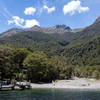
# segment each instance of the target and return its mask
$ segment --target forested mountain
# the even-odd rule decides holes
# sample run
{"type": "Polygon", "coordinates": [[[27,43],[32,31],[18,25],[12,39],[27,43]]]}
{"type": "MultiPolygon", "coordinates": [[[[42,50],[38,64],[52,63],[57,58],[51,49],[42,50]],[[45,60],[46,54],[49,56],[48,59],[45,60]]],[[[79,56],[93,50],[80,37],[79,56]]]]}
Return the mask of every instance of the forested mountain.
{"type": "Polygon", "coordinates": [[[82,42],[83,43],[89,41],[87,40],[91,40],[98,37],[99,35],[100,37],[100,17],[98,17],[95,22],[91,25],[83,29],[81,30],[83,31],[77,32],[73,35],[73,40],[70,42],[74,43],[78,43],[82,42]]]}
{"type": "Polygon", "coordinates": [[[60,53],[63,54],[65,56],[66,56],[68,63],[76,66],[79,65],[80,66],[84,66],[88,65],[92,66],[96,65],[100,65],[100,37],[97,38],[92,40],[88,42],[77,45],[72,47],[68,48],[67,47],[62,50],[64,51],[60,53]]]}
{"type": "Polygon", "coordinates": [[[58,36],[54,35],[44,34],[46,33],[38,32],[34,31],[34,32],[29,31],[26,31],[19,33],[12,36],[1,38],[0,39],[0,43],[3,44],[8,44],[15,45],[21,47],[27,48],[34,51],[36,50],[41,51],[47,51],[59,49],[64,46],[69,44],[68,43],[68,42],[63,40],[63,39],[58,36]]]}
{"type": "Polygon", "coordinates": [[[91,25],[85,28],[81,29],[76,29],[76,31],[71,29],[69,26],[63,25],[57,25],[53,27],[44,28],[37,26],[35,26],[29,29],[20,29],[14,28],[9,30],[5,32],[0,35],[0,43],[2,44],[11,43],[9,44],[17,45],[23,47],[30,48],[34,50],[35,49],[44,50],[45,52],[45,49],[50,48],[48,49],[55,48],[53,49],[61,47],[77,45],[78,44],[88,42],[86,41],[91,40],[98,37],[99,35],[100,37],[100,17],[98,17],[95,22],[91,25]]]}
{"type": "Polygon", "coordinates": [[[72,30],[67,26],[63,25],[56,25],[55,27],[45,28],[46,29],[42,28],[38,27],[39,26],[34,26],[33,28],[22,30],[24,29],[14,29],[14,28],[5,32],[1,34],[0,39],[0,44],[7,44],[5,43],[15,45],[21,47],[27,48],[33,50],[33,51],[35,50],[48,51],[52,51],[52,50],[54,51],[63,47],[69,44],[69,41],[72,35],[70,34],[74,34],[70,31],[72,30]],[[47,30],[47,34],[46,32],[47,30]],[[63,33],[60,33],[61,32],[63,33]]]}
{"type": "Polygon", "coordinates": [[[13,78],[20,79],[19,77],[23,78],[25,74],[25,79],[30,80],[33,82],[45,81],[47,82],[52,80],[53,79],[65,79],[73,77],[71,76],[85,77],[100,78],[100,17],[98,17],[95,22],[91,25],[85,28],[72,30],[69,26],[61,25],[57,25],[53,27],[46,28],[42,28],[37,26],[32,27],[34,28],[26,29],[20,29],[14,28],[9,30],[5,32],[0,35],[0,45],[1,43],[0,50],[0,74],[1,80],[6,78],[6,79],[10,77],[13,78]],[[38,76],[34,78],[33,78],[32,74],[34,73],[34,76],[38,76]],[[4,75],[5,71],[6,72],[10,72],[4,75]],[[42,77],[39,79],[40,75],[42,77]]]}
{"type": "Polygon", "coordinates": [[[84,44],[85,44],[91,40],[95,39],[96,38],[100,37],[100,17],[98,17],[95,22],[91,25],[85,28],[81,29],[72,30],[69,26],[63,25],[57,25],[53,27],[44,28],[37,26],[35,26],[29,29],[20,29],[14,28],[9,30],[5,32],[0,35],[0,44],[10,44],[16,46],[14,45],[21,47],[26,48],[33,51],[37,51],[35,50],[41,51],[52,52],[53,54],[57,53],[58,55],[60,51],[63,51],[63,49],[66,51],[65,49],[69,48],[75,48],[75,45],[77,48],[77,45],[80,46],[84,44]]]}

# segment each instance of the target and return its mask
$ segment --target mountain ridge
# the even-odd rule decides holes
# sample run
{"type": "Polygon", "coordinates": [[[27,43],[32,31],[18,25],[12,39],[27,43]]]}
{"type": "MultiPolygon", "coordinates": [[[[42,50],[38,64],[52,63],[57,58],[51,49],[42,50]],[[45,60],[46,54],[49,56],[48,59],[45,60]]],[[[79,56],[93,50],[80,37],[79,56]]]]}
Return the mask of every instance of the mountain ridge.
{"type": "Polygon", "coordinates": [[[84,28],[81,28],[71,29],[70,26],[68,26],[64,24],[60,25],[58,24],[54,26],[48,27],[41,27],[36,25],[30,28],[25,29],[17,28],[13,28],[9,29],[6,31],[0,34],[0,37],[3,37],[9,35],[7,36],[12,36],[10,35],[16,34],[23,31],[37,31],[42,32],[48,34],[46,33],[51,34],[57,33],[61,35],[62,34],[63,34],[67,32],[77,33],[78,32],[83,31],[88,28],[92,26],[97,26],[95,25],[100,24],[100,15],[94,22],[93,24],[84,28]]]}
{"type": "Polygon", "coordinates": [[[38,32],[42,32],[48,34],[58,33],[59,34],[64,34],[66,32],[71,32],[72,30],[70,27],[63,24],[64,25],[57,25],[50,27],[41,27],[36,25],[30,28],[25,29],[13,28],[10,29],[0,34],[0,37],[3,37],[8,36],[8,37],[12,35],[14,35],[20,32],[29,31],[33,31],[34,33],[34,31],[38,32]]]}
{"type": "Polygon", "coordinates": [[[37,50],[39,50],[37,49],[47,51],[52,49],[52,47],[54,51],[58,50],[59,48],[70,47],[74,46],[78,44],[86,43],[87,41],[92,40],[95,38],[99,37],[100,35],[100,23],[99,16],[96,21],[91,25],[82,29],[80,29],[72,30],[69,26],[63,25],[57,25],[52,27],[46,28],[42,28],[39,26],[35,26],[29,29],[23,29],[25,30],[21,29],[14,28],[12,29],[7,31],[0,35],[0,44],[4,44],[8,43],[13,45],[17,45],[22,47],[29,48],[37,50]],[[97,24],[94,24],[95,23],[97,24]],[[10,32],[11,31],[13,32],[10,32]]]}

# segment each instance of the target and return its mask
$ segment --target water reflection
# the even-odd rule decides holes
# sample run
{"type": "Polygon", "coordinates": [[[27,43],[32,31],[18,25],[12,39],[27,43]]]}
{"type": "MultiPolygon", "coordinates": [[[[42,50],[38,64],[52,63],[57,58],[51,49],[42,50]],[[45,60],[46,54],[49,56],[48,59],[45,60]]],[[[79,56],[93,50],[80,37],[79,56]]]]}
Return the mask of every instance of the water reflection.
{"type": "Polygon", "coordinates": [[[0,91],[0,100],[100,100],[100,91],[93,91],[95,90],[90,91],[86,90],[86,91],[75,90],[71,90],[57,89],[36,89],[32,90],[18,91],[0,91]]]}

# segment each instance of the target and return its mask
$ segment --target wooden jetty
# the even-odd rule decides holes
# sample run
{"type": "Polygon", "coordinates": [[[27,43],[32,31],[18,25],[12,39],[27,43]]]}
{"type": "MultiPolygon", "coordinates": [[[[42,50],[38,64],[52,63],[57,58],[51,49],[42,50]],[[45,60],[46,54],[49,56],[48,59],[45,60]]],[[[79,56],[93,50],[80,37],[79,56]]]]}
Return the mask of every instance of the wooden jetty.
{"type": "Polygon", "coordinates": [[[21,89],[22,90],[27,89],[31,89],[31,87],[30,83],[27,82],[26,85],[24,82],[24,84],[21,82],[11,85],[0,85],[0,90],[8,90],[21,89]]]}
{"type": "Polygon", "coordinates": [[[12,89],[13,90],[14,89],[14,85],[2,85],[1,87],[0,85],[0,90],[5,90],[12,89]]]}

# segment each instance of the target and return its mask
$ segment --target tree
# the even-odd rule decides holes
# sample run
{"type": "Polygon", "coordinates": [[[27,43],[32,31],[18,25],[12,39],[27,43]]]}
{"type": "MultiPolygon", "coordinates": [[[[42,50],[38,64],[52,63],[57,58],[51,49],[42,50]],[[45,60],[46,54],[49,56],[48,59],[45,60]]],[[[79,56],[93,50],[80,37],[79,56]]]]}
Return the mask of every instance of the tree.
{"type": "Polygon", "coordinates": [[[92,73],[92,77],[96,79],[100,79],[100,72],[96,70],[92,73]]]}
{"type": "Polygon", "coordinates": [[[17,69],[17,73],[24,71],[23,70],[23,63],[24,59],[32,52],[29,52],[28,50],[21,48],[15,48],[14,53],[14,55],[13,60],[16,65],[17,69]]]}
{"type": "Polygon", "coordinates": [[[24,64],[24,68],[26,68],[27,72],[28,80],[31,80],[33,82],[49,82],[55,79],[56,79],[56,68],[54,66],[52,61],[45,53],[41,52],[35,52],[31,54],[24,60],[23,66],[24,64]]]}
{"type": "Polygon", "coordinates": [[[14,50],[11,48],[7,46],[0,46],[0,70],[1,80],[9,78],[10,80],[12,78],[14,69],[15,67],[13,61],[13,54],[14,50]]]}

